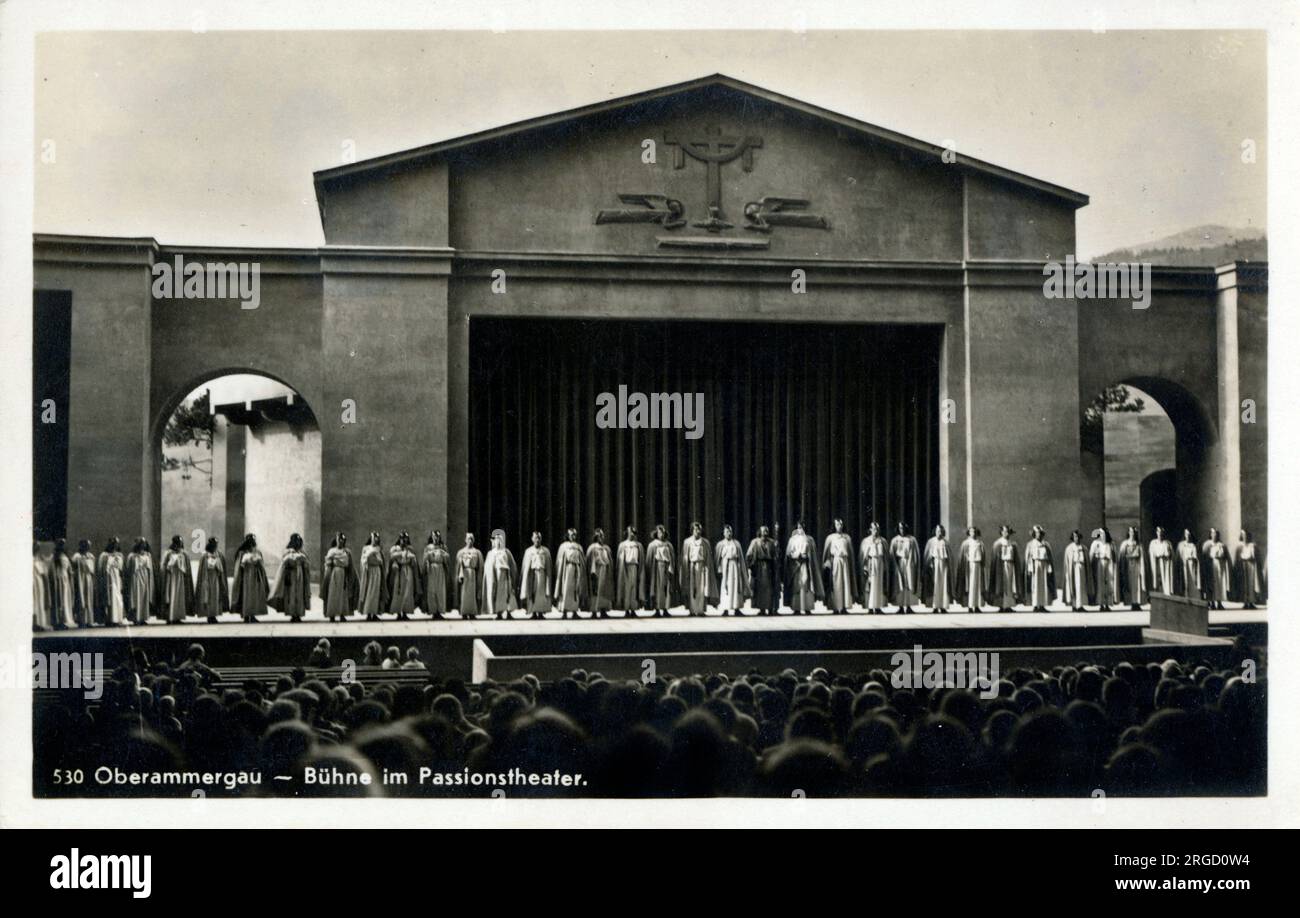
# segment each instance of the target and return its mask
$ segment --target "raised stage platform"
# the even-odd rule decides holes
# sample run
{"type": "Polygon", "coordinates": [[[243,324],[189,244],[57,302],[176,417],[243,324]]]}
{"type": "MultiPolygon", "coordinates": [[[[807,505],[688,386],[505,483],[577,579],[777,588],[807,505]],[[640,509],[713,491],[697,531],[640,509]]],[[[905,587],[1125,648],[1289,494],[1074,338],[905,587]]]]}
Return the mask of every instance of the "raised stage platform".
{"type": "Polygon", "coordinates": [[[1209,612],[1210,636],[1174,635],[1149,629],[1150,612],[951,613],[749,616],[690,616],[562,620],[556,614],[542,622],[524,619],[430,620],[331,623],[317,617],[294,623],[274,614],[259,624],[201,622],[62,631],[35,635],[34,648],[49,652],[103,652],[109,665],[137,646],[154,659],[181,660],[189,642],[203,643],[210,666],[306,663],[314,643],[323,636],[331,639],[333,661],[361,660],[363,645],[372,640],[402,650],[414,645],[431,672],[466,679],[509,679],[528,671],[546,679],[561,676],[578,667],[598,670],[609,677],[637,677],[645,659],[653,658],[660,673],[801,669],[823,665],[841,672],[887,667],[893,653],[920,645],[927,650],[1000,650],[1006,666],[1115,659],[1214,659],[1227,653],[1237,635],[1256,645],[1267,641],[1266,610],[1209,612]]]}

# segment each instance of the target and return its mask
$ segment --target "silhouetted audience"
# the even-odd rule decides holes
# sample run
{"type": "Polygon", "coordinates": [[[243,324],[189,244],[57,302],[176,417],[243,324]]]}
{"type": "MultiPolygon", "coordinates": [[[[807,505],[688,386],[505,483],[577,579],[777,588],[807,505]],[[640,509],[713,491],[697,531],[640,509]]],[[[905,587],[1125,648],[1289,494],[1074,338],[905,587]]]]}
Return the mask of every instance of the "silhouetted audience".
{"type": "MultiPolygon", "coordinates": [[[[111,675],[98,701],[49,697],[36,705],[38,793],[41,774],[72,768],[262,773],[261,783],[208,789],[211,795],[307,795],[486,796],[496,790],[510,796],[695,797],[720,796],[870,796],[899,797],[1259,795],[1266,791],[1266,679],[1257,660],[1258,674],[1175,662],[1103,665],[1084,662],[1043,671],[1021,668],[1003,674],[990,698],[962,688],[896,688],[885,670],[847,675],[828,671],[664,676],[652,682],[613,680],[583,669],[547,684],[533,676],[475,685],[422,673],[418,651],[388,648],[383,665],[406,670],[400,683],[387,674],[345,683],[301,670],[225,688],[197,644],[175,668],[137,654],[111,675]],[[571,776],[571,784],[504,782],[513,773],[571,776]],[[380,782],[379,775],[409,774],[407,784],[380,782]],[[418,781],[422,767],[438,779],[418,781]]],[[[79,794],[166,796],[169,787],[88,783],[79,794]]],[[[331,653],[324,641],[312,660],[331,653]]]]}

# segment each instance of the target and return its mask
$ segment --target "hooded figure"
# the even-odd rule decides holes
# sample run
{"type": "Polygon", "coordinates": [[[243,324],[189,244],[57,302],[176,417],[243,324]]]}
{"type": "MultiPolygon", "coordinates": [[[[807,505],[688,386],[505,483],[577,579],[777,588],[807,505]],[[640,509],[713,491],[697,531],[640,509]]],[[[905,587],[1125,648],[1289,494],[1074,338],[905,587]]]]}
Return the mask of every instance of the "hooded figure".
{"type": "Polygon", "coordinates": [[[430,533],[424,553],[419,566],[421,604],[422,610],[436,619],[442,619],[450,607],[452,567],[452,559],[445,545],[440,531],[435,530],[430,533]]]}
{"type": "Polygon", "coordinates": [[[100,554],[97,563],[97,587],[96,610],[97,617],[102,624],[113,626],[125,624],[126,606],[124,588],[124,570],[126,560],[120,549],[120,540],[116,537],[111,537],[100,554]]]}
{"type": "Polygon", "coordinates": [[[852,539],[845,529],[843,520],[838,518],[833,521],[833,530],[824,540],[821,563],[826,576],[825,584],[826,604],[835,614],[845,614],[857,601],[859,572],[852,539]]]}
{"type": "Polygon", "coordinates": [[[748,570],[748,585],[753,607],[758,610],[760,615],[770,615],[779,608],[781,589],[779,550],[777,543],[771,536],[769,526],[760,526],[759,534],[749,543],[745,558],[748,570]]]}
{"type": "Polygon", "coordinates": [[[33,571],[34,575],[33,586],[34,590],[33,627],[35,631],[48,631],[54,628],[50,597],[50,587],[47,562],[41,557],[39,542],[33,542],[33,571]]]}
{"type": "Polygon", "coordinates": [[[483,561],[484,606],[487,612],[499,618],[507,618],[516,607],[515,596],[519,581],[519,572],[513,555],[506,546],[506,536],[502,529],[494,529],[491,534],[491,546],[483,561]]]}
{"type": "Polygon", "coordinates": [[[645,598],[646,606],[653,609],[656,617],[667,617],[669,608],[676,604],[677,559],[665,527],[660,523],[653,532],[653,537],[646,550],[646,563],[643,574],[642,594],[645,598]]]}
{"type": "Polygon", "coordinates": [[[1183,532],[1183,539],[1178,543],[1175,556],[1177,563],[1175,571],[1175,582],[1178,595],[1191,599],[1203,599],[1203,573],[1200,552],[1192,530],[1186,529],[1183,532]]]}
{"type": "Polygon", "coordinates": [[[402,531],[389,553],[386,571],[386,584],[389,597],[386,611],[396,615],[398,620],[408,620],[419,603],[417,576],[418,560],[410,545],[410,537],[408,532],[402,531]]]}
{"type": "Polygon", "coordinates": [[[991,545],[990,560],[989,602],[998,607],[1000,612],[1009,612],[1020,602],[1021,592],[1020,578],[1022,566],[1019,547],[1012,538],[1014,531],[1009,525],[1001,525],[999,538],[991,545]]]}
{"type": "Polygon", "coordinates": [[[1119,590],[1121,602],[1128,604],[1131,610],[1138,611],[1147,600],[1147,585],[1145,551],[1135,527],[1128,527],[1126,539],[1118,547],[1118,558],[1119,590]]]}
{"type": "Polygon", "coordinates": [[[883,607],[888,603],[891,589],[892,573],[890,569],[892,562],[888,544],[881,535],[879,524],[873,521],[869,525],[869,533],[860,543],[859,552],[861,587],[861,603],[869,614],[883,614],[883,607]]]}
{"type": "Polygon", "coordinates": [[[703,535],[702,524],[693,521],[690,535],[682,543],[680,558],[680,587],[682,599],[691,616],[704,615],[709,604],[717,604],[719,598],[715,564],[711,544],[703,535]]]}
{"type": "Polygon", "coordinates": [[[1234,558],[1234,575],[1233,582],[1237,592],[1236,597],[1238,601],[1242,602],[1245,609],[1254,609],[1266,600],[1265,574],[1266,568],[1262,550],[1255,543],[1249,530],[1242,529],[1239,534],[1239,539],[1234,558]]]}
{"type": "Polygon", "coordinates": [[[642,591],[643,573],[646,566],[646,549],[636,538],[637,534],[635,527],[628,526],[625,532],[625,539],[619,544],[615,558],[616,572],[616,601],[614,607],[624,611],[626,617],[635,617],[637,610],[645,606],[645,597],[642,591]]]}
{"type": "Polygon", "coordinates": [[[359,580],[355,561],[352,552],[347,546],[347,535],[339,531],[332,539],[323,559],[320,589],[323,612],[328,620],[335,621],[345,618],[356,610],[359,596],[359,580]]]}
{"type": "Polygon", "coordinates": [[[377,621],[380,613],[387,611],[389,604],[387,573],[387,558],[382,547],[381,534],[377,531],[371,531],[361,551],[358,566],[358,597],[356,611],[365,616],[366,621],[377,621]]]}
{"type": "Polygon", "coordinates": [[[219,541],[215,538],[209,538],[205,546],[205,552],[198,562],[197,581],[195,592],[195,613],[204,616],[209,623],[216,623],[218,615],[230,611],[230,605],[226,567],[223,555],[219,551],[219,541]]]}
{"type": "Polygon", "coordinates": [[[588,603],[588,575],[585,551],[578,541],[577,529],[569,528],[566,533],[566,539],[555,552],[555,572],[554,595],[555,603],[562,614],[562,618],[577,617],[579,610],[588,603]]]}
{"type": "Polygon", "coordinates": [[[1081,532],[1074,529],[1071,533],[1071,542],[1066,548],[1063,556],[1062,565],[1064,578],[1063,597],[1066,604],[1074,611],[1082,611],[1093,591],[1092,580],[1092,568],[1088,554],[1088,549],[1083,545],[1081,532]]]}
{"type": "Polygon", "coordinates": [[[78,551],[71,556],[74,603],[74,617],[79,627],[91,627],[95,622],[96,560],[89,541],[84,539],[79,542],[78,551]]]}
{"type": "Polygon", "coordinates": [[[957,603],[967,607],[968,611],[973,613],[981,610],[985,600],[987,561],[987,551],[981,537],[979,528],[972,526],[967,528],[967,536],[959,548],[958,555],[956,577],[957,603]]]}
{"type": "Polygon", "coordinates": [[[189,558],[180,535],[173,535],[168,550],[164,552],[161,564],[162,590],[162,603],[159,612],[169,623],[179,623],[192,613],[195,605],[194,598],[194,586],[189,558]]]}
{"type": "Polygon", "coordinates": [[[1036,525],[1031,528],[1031,539],[1027,541],[1024,551],[1025,589],[1026,598],[1033,612],[1046,613],[1056,597],[1055,567],[1052,547],[1042,526],[1036,525]]]}
{"type": "Polygon", "coordinates": [[[531,536],[531,545],[525,551],[523,558],[519,597],[530,619],[540,619],[553,609],[552,598],[554,586],[554,570],[551,552],[542,542],[542,534],[538,531],[534,531],[531,536]]]}
{"type": "Polygon", "coordinates": [[[481,551],[475,547],[473,533],[466,533],[464,547],[458,551],[455,562],[457,607],[462,618],[473,619],[484,609],[485,585],[484,559],[481,551]]]}
{"type": "Polygon", "coordinates": [[[74,574],[72,562],[66,551],[66,539],[55,539],[53,553],[46,563],[48,574],[50,605],[54,626],[62,629],[76,627],[77,622],[75,612],[76,598],[74,588],[74,574]]]}
{"type": "Polygon", "coordinates": [[[1092,587],[1095,592],[1095,600],[1101,611],[1109,611],[1120,602],[1118,559],[1118,550],[1109,532],[1104,526],[1092,532],[1094,539],[1089,549],[1089,557],[1092,574],[1092,587]]]}
{"type": "Polygon", "coordinates": [[[801,522],[796,522],[786,546],[783,581],[787,591],[786,599],[795,614],[810,614],[815,608],[816,602],[824,598],[824,589],[820,574],[820,566],[817,562],[815,542],[805,531],[801,522]]]}
{"type": "Polygon", "coordinates": [[[956,566],[952,547],[946,536],[946,528],[941,525],[936,525],[933,536],[927,541],[922,558],[922,581],[923,599],[935,613],[945,614],[956,599],[956,566]]]}
{"type": "Polygon", "coordinates": [[[724,525],[722,538],[714,547],[714,557],[717,568],[718,597],[717,604],[724,616],[734,613],[738,615],[749,595],[748,577],[745,554],[740,542],[735,539],[732,526],[724,525]]]}
{"type": "Polygon", "coordinates": [[[148,540],[140,538],[135,543],[131,552],[126,561],[126,601],[128,614],[133,624],[147,624],[148,619],[161,604],[162,580],[156,568],[148,540]]]}
{"type": "Polygon", "coordinates": [[[916,538],[912,536],[906,523],[900,521],[897,525],[897,533],[890,542],[890,548],[892,583],[891,595],[893,601],[905,615],[914,613],[913,606],[918,603],[921,590],[919,570],[922,555],[916,538]]]}
{"type": "Polygon", "coordinates": [[[1225,602],[1234,589],[1232,583],[1232,557],[1228,546],[1222,541],[1218,529],[1212,527],[1209,531],[1209,537],[1202,546],[1201,551],[1204,566],[1203,587],[1211,609],[1223,610],[1225,602]]]}
{"type": "Polygon", "coordinates": [[[239,613],[245,622],[255,622],[257,615],[265,614],[268,602],[269,584],[263,558],[253,534],[247,534],[236,553],[234,564],[235,569],[231,593],[231,610],[239,613]]]}
{"type": "Polygon", "coordinates": [[[299,622],[311,606],[310,562],[303,550],[304,540],[300,534],[292,533],[276,574],[274,585],[268,601],[269,606],[288,615],[293,622],[299,622]]]}
{"type": "Polygon", "coordinates": [[[610,547],[606,544],[604,529],[597,528],[593,535],[593,542],[587,547],[586,562],[589,580],[588,592],[593,616],[600,618],[609,618],[608,613],[613,607],[615,591],[615,571],[613,557],[610,547]]]}
{"type": "Polygon", "coordinates": [[[1148,547],[1152,578],[1149,591],[1175,595],[1177,591],[1175,574],[1176,564],[1176,550],[1174,544],[1166,537],[1165,530],[1161,527],[1156,527],[1154,537],[1148,547]]]}

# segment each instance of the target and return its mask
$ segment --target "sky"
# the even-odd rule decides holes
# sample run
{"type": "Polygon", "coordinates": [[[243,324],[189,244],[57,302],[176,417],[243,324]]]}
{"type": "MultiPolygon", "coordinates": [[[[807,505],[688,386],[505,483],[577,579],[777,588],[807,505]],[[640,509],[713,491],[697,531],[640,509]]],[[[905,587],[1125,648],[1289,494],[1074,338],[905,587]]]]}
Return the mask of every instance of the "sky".
{"type": "Polygon", "coordinates": [[[1083,258],[1205,224],[1261,229],[1266,226],[1267,114],[1266,42],[1262,32],[1145,31],[759,32],[47,32],[36,37],[36,232],[153,237],[165,244],[315,246],[323,243],[311,172],[343,162],[349,150],[361,159],[718,72],[926,141],[955,143],[957,151],[1091,195],[1091,204],[1077,213],[1078,252],[1083,258]],[[1242,162],[1242,142],[1253,140],[1257,161],[1242,162]]]}

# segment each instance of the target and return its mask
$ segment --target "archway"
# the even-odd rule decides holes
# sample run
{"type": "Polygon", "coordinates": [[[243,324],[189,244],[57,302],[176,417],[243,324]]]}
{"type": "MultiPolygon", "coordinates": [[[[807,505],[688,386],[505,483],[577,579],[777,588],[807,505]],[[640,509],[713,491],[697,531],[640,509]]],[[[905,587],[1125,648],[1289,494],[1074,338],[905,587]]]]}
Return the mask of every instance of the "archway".
{"type": "Polygon", "coordinates": [[[155,423],[152,440],[158,513],[156,535],[159,547],[178,534],[195,560],[209,536],[217,538],[228,557],[247,532],[255,533],[272,572],[292,532],[302,534],[308,558],[320,557],[321,433],[315,414],[296,389],[284,381],[257,370],[209,373],[166,404],[155,423]]]}
{"type": "Polygon", "coordinates": [[[1214,497],[1208,458],[1217,436],[1211,416],[1195,396],[1182,386],[1162,378],[1133,376],[1121,379],[1097,392],[1082,412],[1080,434],[1084,487],[1083,522],[1103,521],[1113,533],[1121,533],[1129,526],[1137,526],[1147,538],[1157,525],[1175,532],[1185,526],[1200,531],[1213,511],[1214,497]]]}

